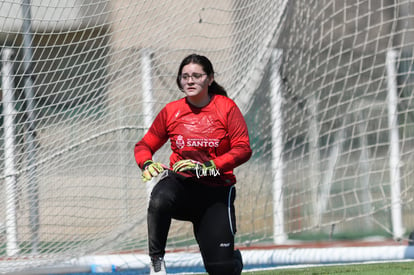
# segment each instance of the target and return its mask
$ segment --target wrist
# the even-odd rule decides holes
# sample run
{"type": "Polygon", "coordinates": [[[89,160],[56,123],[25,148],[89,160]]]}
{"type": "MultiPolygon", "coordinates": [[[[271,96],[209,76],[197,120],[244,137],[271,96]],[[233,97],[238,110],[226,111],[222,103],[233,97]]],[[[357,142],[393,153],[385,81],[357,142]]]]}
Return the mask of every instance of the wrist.
{"type": "Polygon", "coordinates": [[[142,170],[145,170],[148,166],[152,164],[154,162],[152,160],[148,160],[146,161],[145,161],[142,167],[142,170]]]}
{"type": "Polygon", "coordinates": [[[203,165],[204,167],[209,168],[216,168],[216,166],[213,160],[210,160],[203,163],[203,165]]]}

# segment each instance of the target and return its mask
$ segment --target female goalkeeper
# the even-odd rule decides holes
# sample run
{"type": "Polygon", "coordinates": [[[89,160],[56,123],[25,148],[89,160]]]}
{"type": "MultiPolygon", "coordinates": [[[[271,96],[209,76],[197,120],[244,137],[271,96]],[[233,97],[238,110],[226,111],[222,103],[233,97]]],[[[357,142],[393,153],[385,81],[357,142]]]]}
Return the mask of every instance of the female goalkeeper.
{"type": "Polygon", "coordinates": [[[135,159],[142,172],[142,181],[148,181],[160,174],[158,183],[154,186],[150,198],[147,217],[149,253],[151,260],[151,274],[166,274],[164,257],[168,234],[172,218],[192,222],[195,237],[200,249],[206,271],[210,274],[240,274],[243,267],[241,253],[234,249],[234,236],[236,229],[234,202],[236,195],[235,185],[236,179],[232,170],[248,160],[252,154],[246,123],[237,105],[227,97],[227,93],[214,79],[214,71],[210,60],[204,56],[193,54],[183,59],[179,67],[176,81],[179,88],[186,96],[166,105],[157,116],[147,133],[135,146],[135,159]],[[168,167],[152,159],[153,154],[170,139],[172,152],[168,167]]]}

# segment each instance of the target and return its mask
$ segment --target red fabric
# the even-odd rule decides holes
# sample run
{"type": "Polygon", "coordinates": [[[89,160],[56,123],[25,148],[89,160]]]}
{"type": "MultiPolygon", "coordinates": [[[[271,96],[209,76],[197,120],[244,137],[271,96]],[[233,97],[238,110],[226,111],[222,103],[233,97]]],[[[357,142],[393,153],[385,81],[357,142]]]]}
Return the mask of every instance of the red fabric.
{"type": "MultiPolygon", "coordinates": [[[[185,98],[167,104],[159,113],[148,131],[145,135],[135,146],[135,158],[138,165],[141,169],[146,160],[152,159],[152,155],[166,142],[170,140],[172,152],[170,159],[170,168],[176,162],[183,159],[192,159],[203,163],[209,160],[213,160],[220,173],[220,177],[212,180],[225,185],[234,184],[236,181],[233,173],[233,169],[245,162],[250,158],[252,152],[250,146],[248,131],[245,121],[237,105],[230,99],[224,96],[218,95],[214,95],[209,104],[201,108],[197,108],[189,104],[185,98]]],[[[182,173],[187,176],[194,176],[193,174],[182,173]]]]}

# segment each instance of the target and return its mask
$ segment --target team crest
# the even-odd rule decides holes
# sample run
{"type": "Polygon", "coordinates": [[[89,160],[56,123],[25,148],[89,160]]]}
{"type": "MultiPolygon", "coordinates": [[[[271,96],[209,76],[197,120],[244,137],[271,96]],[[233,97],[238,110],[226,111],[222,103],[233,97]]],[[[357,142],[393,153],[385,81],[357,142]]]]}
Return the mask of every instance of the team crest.
{"type": "Polygon", "coordinates": [[[178,149],[182,149],[183,148],[185,144],[183,136],[179,135],[178,134],[176,141],[176,145],[178,149]]]}

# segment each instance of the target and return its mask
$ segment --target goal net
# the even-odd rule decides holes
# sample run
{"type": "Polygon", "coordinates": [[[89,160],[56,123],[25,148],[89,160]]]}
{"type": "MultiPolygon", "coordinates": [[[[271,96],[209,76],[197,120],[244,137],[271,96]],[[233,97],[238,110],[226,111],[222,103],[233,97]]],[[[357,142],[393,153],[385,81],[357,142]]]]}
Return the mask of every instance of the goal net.
{"type": "MultiPolygon", "coordinates": [[[[0,188],[0,273],[25,270],[62,263],[85,256],[147,253],[146,206],[151,185],[142,184],[133,154],[134,145],[143,136],[157,113],[166,103],[184,96],[176,87],[175,79],[179,63],[187,55],[194,52],[208,56],[215,67],[217,82],[224,86],[243,112],[248,125],[253,155],[249,162],[236,169],[237,183],[237,246],[251,248],[295,241],[360,240],[373,236],[405,241],[414,224],[412,215],[414,148],[413,84],[414,8],[409,1],[344,1],[340,0],[296,1],[279,0],[249,1],[216,0],[210,1],[169,0],[139,1],[118,0],[20,1],[0,0],[1,94],[0,188]]],[[[190,223],[173,221],[167,247],[169,251],[197,252],[190,223]]],[[[153,156],[158,161],[168,163],[169,143],[153,156]]]]}

